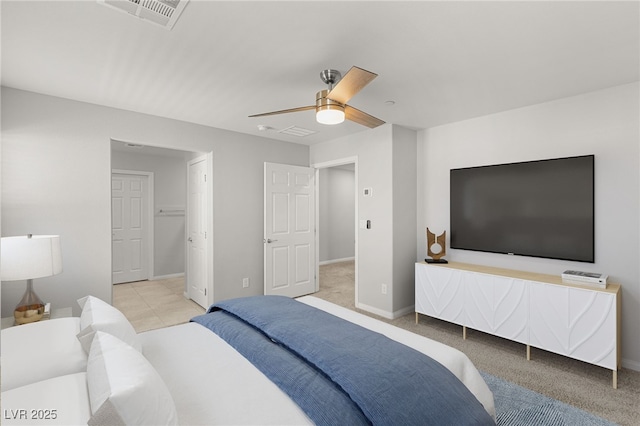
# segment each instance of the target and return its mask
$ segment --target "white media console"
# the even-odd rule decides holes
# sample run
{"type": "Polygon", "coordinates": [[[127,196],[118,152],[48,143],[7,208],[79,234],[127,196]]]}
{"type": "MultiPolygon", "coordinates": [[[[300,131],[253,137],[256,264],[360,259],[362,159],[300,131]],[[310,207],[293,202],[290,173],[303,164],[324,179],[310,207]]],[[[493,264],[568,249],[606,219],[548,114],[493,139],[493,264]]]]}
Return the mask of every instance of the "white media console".
{"type": "Polygon", "coordinates": [[[617,389],[617,372],[620,366],[621,295],[619,285],[609,283],[606,289],[562,283],[561,276],[555,276],[452,262],[445,264],[429,264],[421,262],[415,264],[415,306],[417,323],[421,314],[461,325],[466,340],[466,329],[470,328],[525,344],[528,361],[531,355],[530,347],[542,349],[610,369],[613,373],[613,387],[617,389]]]}

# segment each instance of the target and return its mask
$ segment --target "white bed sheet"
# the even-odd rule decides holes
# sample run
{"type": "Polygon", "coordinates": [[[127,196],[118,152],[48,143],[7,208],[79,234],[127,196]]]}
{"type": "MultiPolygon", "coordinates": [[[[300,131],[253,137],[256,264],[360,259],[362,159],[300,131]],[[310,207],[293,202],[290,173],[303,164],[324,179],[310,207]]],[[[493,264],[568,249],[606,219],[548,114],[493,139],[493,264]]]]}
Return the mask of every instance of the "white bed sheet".
{"type": "MultiPolygon", "coordinates": [[[[246,359],[211,331],[196,323],[188,323],[168,328],[155,330],[139,334],[145,356],[159,373],[171,392],[176,406],[179,424],[197,425],[204,424],[282,424],[313,424],[303,411],[274,384],[246,359]]],[[[298,300],[375,331],[428,355],[448,368],[464,383],[483,405],[489,414],[495,418],[495,409],[493,395],[475,367],[463,353],[453,348],[375,319],[311,296],[305,296],[298,300]]]]}
{"type": "Polygon", "coordinates": [[[195,323],[188,323],[167,328],[149,331],[139,334],[144,355],[159,373],[172,394],[178,415],[178,423],[184,425],[292,425],[313,424],[310,420],[294,402],[255,367],[227,343],[202,325],[195,323]]]}

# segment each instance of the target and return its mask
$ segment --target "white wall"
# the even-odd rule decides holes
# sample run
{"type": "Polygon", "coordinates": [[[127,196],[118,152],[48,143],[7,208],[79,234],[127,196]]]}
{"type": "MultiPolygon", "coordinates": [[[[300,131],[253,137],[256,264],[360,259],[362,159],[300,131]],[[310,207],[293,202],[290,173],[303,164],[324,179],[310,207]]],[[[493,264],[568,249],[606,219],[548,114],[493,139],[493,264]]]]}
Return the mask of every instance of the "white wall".
{"type": "Polygon", "coordinates": [[[416,197],[417,185],[416,179],[417,167],[416,161],[417,143],[417,136],[415,131],[398,126],[393,126],[393,155],[392,159],[393,177],[393,267],[393,311],[397,314],[414,312],[415,298],[415,256],[416,234],[411,224],[416,223],[417,205],[416,197]]]}
{"type": "Polygon", "coordinates": [[[354,171],[336,167],[319,169],[319,227],[318,231],[319,239],[319,262],[325,262],[353,258],[355,254],[355,175],[354,171]]]}
{"type": "Polygon", "coordinates": [[[139,152],[127,152],[112,150],[111,159],[112,169],[117,169],[152,172],[154,180],[154,214],[154,227],[153,231],[154,255],[153,262],[154,270],[150,272],[150,277],[160,277],[185,273],[185,215],[168,215],[158,213],[160,209],[174,208],[178,207],[184,210],[186,205],[187,179],[187,155],[177,156],[168,156],[144,154],[144,148],[139,152]]]}
{"type": "Polygon", "coordinates": [[[449,170],[454,168],[589,154],[595,154],[595,239],[596,247],[594,264],[492,254],[450,249],[447,240],[447,258],[451,260],[559,275],[568,268],[609,274],[611,281],[622,285],[623,315],[623,328],[622,346],[623,365],[640,371],[640,341],[637,337],[637,330],[640,323],[640,196],[640,125],[639,84],[635,83],[442,126],[420,131],[418,139],[418,260],[426,256],[425,230],[427,226],[438,235],[443,229],[449,231],[449,170]]]}
{"type": "MultiPolygon", "coordinates": [[[[393,155],[397,154],[404,159],[411,157],[406,154],[406,149],[411,149],[411,140],[415,149],[416,132],[393,125],[387,124],[374,129],[368,130],[346,137],[310,146],[310,163],[315,164],[333,161],[351,157],[357,157],[358,205],[358,220],[371,220],[371,229],[358,228],[358,288],[357,303],[359,308],[387,317],[394,317],[402,314],[413,307],[405,304],[401,306],[394,304],[394,295],[413,294],[413,272],[396,273],[393,266],[415,262],[415,234],[410,231],[408,236],[399,230],[403,225],[413,230],[414,221],[404,221],[400,218],[396,224],[394,215],[398,215],[401,202],[394,204],[394,196],[402,198],[400,193],[394,195],[394,181],[397,172],[399,181],[407,181],[405,187],[411,195],[411,202],[415,207],[415,173],[404,175],[394,168],[393,155]],[[363,197],[363,188],[372,188],[372,197],[363,197]],[[382,284],[387,284],[387,294],[382,294],[382,284]],[[396,143],[407,145],[403,147],[394,147],[396,143]],[[408,253],[408,260],[403,257],[408,253]],[[406,250],[398,249],[406,246],[406,250]]],[[[401,296],[397,303],[412,303],[401,296]]],[[[415,165],[410,164],[406,171],[415,170],[415,165]]],[[[415,150],[411,158],[415,158],[415,150]]]]}
{"type": "MultiPolygon", "coordinates": [[[[74,314],[80,314],[75,299],[90,293],[111,302],[111,284],[110,139],[197,152],[213,152],[212,194],[214,201],[214,265],[214,296],[216,300],[237,296],[263,294],[263,165],[264,161],[306,166],[310,163],[308,146],[276,141],[173,120],[48,96],[2,87],[2,236],[32,233],[55,233],[61,235],[64,272],[56,276],[35,281],[37,293],[55,307],[74,306],[74,314]],[[250,277],[251,287],[242,288],[242,277],[250,277]]],[[[2,309],[11,312],[24,291],[24,283],[2,283],[2,309]]]]}
{"type": "Polygon", "coordinates": [[[382,295],[380,290],[382,282],[391,285],[392,281],[392,179],[391,156],[392,142],[391,135],[392,125],[384,125],[375,129],[367,130],[350,136],[310,146],[310,164],[322,163],[350,157],[357,157],[358,167],[358,220],[371,220],[372,225],[371,229],[358,228],[358,293],[357,297],[360,307],[371,311],[392,312],[392,303],[391,294],[382,295]],[[363,197],[362,190],[367,187],[372,189],[373,197],[363,197]]]}

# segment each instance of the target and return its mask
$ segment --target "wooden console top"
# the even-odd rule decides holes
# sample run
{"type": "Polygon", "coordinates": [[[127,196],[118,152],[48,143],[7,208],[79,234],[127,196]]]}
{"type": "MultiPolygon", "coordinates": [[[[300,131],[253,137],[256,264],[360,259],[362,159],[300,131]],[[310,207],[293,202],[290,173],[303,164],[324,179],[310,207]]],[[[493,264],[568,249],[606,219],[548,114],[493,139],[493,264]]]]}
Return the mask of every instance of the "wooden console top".
{"type": "Polygon", "coordinates": [[[450,262],[446,264],[437,264],[433,263],[429,264],[425,262],[418,262],[426,265],[444,268],[449,268],[474,272],[508,277],[559,285],[570,287],[601,291],[616,294],[619,290],[621,285],[608,282],[606,289],[595,286],[566,283],[563,282],[560,275],[552,275],[530,272],[487,266],[455,262],[450,262]]]}

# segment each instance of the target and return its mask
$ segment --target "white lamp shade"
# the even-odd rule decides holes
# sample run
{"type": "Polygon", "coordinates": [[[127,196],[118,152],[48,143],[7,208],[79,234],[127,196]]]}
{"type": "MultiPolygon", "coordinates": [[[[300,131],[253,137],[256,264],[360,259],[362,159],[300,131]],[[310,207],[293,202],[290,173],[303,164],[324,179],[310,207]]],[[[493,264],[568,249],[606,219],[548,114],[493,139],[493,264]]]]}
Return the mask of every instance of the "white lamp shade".
{"type": "Polygon", "coordinates": [[[1,238],[0,257],[1,281],[7,281],[33,279],[51,276],[62,272],[62,264],[60,242],[60,237],[56,235],[34,235],[29,238],[28,236],[6,237],[1,238]]]}
{"type": "Polygon", "coordinates": [[[344,109],[330,105],[324,108],[327,109],[319,109],[316,114],[316,119],[318,123],[331,125],[338,124],[344,122],[345,116],[344,109]]]}

